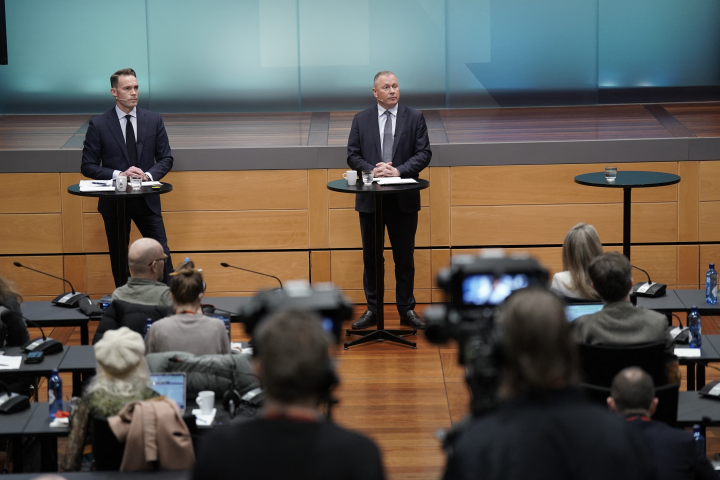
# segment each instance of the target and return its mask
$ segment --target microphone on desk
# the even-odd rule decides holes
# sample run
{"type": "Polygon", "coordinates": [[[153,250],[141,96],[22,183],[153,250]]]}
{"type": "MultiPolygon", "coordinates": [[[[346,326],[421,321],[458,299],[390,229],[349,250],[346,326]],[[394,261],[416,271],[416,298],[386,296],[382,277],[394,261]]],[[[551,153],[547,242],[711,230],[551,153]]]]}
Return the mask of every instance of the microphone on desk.
{"type": "MultiPolygon", "coordinates": [[[[61,342],[45,336],[43,329],[39,325],[32,321],[21,315],[21,318],[32,326],[40,329],[42,338],[31,340],[24,346],[22,347],[25,352],[42,352],[48,355],[60,352],[63,350],[63,346],[61,342]]],[[[0,305],[0,318],[7,314],[12,314],[12,311],[0,305]]]]}
{"type": "Polygon", "coordinates": [[[648,280],[647,283],[641,282],[632,286],[632,293],[638,296],[653,298],[659,297],[666,294],[667,285],[658,283],[653,283],[650,278],[649,274],[644,270],[631,264],[631,267],[641,271],[646,274],[648,280]]]}
{"type": "Polygon", "coordinates": [[[81,303],[91,303],[88,295],[80,292],[76,292],[71,283],[65,278],[55,276],[24,265],[18,262],[13,262],[13,265],[20,268],[24,268],[65,282],[71,287],[71,293],[67,292],[60,295],[51,301],[56,305],[71,308],[77,308],[81,303]]]}
{"type": "Polygon", "coordinates": [[[280,279],[279,278],[272,275],[267,274],[243,268],[230,265],[222,261],[221,266],[228,268],[232,268],[256,274],[272,278],[278,281],[280,285],[280,288],[283,289],[283,285],[280,279]]]}

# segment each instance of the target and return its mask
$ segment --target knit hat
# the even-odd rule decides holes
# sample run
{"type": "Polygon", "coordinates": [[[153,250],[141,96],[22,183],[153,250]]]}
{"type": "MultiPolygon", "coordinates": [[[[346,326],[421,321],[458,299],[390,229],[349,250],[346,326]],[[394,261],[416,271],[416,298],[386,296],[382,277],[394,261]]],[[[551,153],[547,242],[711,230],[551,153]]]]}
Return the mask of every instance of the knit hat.
{"type": "Polygon", "coordinates": [[[103,337],[94,345],[94,349],[97,363],[110,373],[116,376],[121,376],[130,372],[139,364],[144,357],[145,351],[145,344],[142,336],[126,327],[122,327],[116,330],[110,330],[104,333],[103,337]]]}

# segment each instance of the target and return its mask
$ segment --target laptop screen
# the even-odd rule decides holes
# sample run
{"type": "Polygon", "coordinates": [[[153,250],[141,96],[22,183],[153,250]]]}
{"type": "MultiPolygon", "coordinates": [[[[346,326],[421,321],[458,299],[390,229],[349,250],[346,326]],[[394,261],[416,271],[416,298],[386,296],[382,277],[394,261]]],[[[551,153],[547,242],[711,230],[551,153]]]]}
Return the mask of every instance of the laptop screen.
{"type": "Polygon", "coordinates": [[[186,383],[185,373],[179,372],[181,373],[154,373],[150,374],[152,384],[151,388],[159,394],[171,399],[175,401],[182,413],[185,409],[186,383]]]}
{"type": "Polygon", "coordinates": [[[231,324],[230,320],[230,316],[228,315],[214,313],[206,316],[219,319],[223,321],[225,325],[229,341],[232,343],[230,326],[231,324]]]}
{"type": "Polygon", "coordinates": [[[585,304],[577,304],[567,305],[565,308],[567,319],[570,322],[581,316],[598,312],[603,308],[603,303],[587,303],[585,304]]]}

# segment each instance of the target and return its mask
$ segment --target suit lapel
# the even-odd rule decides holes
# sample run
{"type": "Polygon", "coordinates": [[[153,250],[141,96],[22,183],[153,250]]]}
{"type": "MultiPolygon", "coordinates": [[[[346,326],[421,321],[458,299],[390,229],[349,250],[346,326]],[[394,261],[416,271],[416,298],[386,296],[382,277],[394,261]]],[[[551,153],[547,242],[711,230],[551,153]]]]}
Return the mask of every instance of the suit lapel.
{"type": "Polygon", "coordinates": [[[148,121],[145,111],[138,108],[136,110],[138,128],[136,141],[137,153],[138,164],[142,163],[141,162],[141,154],[145,136],[147,131],[148,121]]]}
{"type": "MultiPolygon", "coordinates": [[[[394,139],[393,146],[393,160],[397,150],[401,136],[403,132],[406,121],[406,108],[399,104],[396,122],[394,139]]],[[[397,166],[394,167],[397,168],[397,166]]]]}
{"type": "Polygon", "coordinates": [[[129,166],[129,158],[125,141],[123,136],[122,131],[119,120],[117,116],[116,110],[113,108],[106,116],[111,131],[122,151],[129,166]]]}
{"type": "Polygon", "coordinates": [[[372,135],[375,142],[378,157],[382,162],[382,152],[380,135],[379,130],[379,118],[377,105],[372,108],[372,116],[373,120],[371,121],[372,129],[372,135]]]}

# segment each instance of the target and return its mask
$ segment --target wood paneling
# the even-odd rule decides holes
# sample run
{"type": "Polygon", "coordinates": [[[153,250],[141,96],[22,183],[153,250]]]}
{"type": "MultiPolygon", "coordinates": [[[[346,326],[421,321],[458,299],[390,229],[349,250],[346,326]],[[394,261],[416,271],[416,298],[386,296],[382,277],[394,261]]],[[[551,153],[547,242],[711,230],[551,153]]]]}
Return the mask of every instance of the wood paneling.
{"type": "Polygon", "coordinates": [[[450,266],[451,250],[447,249],[432,249],[431,252],[431,284],[433,288],[438,288],[437,281],[437,277],[440,271],[441,270],[450,266]]]}
{"type": "Polygon", "coordinates": [[[450,177],[450,167],[437,167],[430,169],[430,210],[431,236],[430,240],[432,246],[450,246],[450,194],[451,190],[450,177]]]}
{"type": "Polygon", "coordinates": [[[260,170],[258,171],[217,171],[171,172],[162,180],[173,185],[173,192],[162,196],[163,212],[184,211],[219,211],[271,210],[308,209],[308,170],[260,170]]]}
{"type": "Polygon", "coordinates": [[[698,218],[699,239],[700,242],[719,241],[720,239],[720,201],[699,202],[698,218]]]}
{"type": "Polygon", "coordinates": [[[58,173],[25,173],[11,174],[0,174],[0,214],[5,213],[55,213],[61,211],[60,190],[60,179],[58,173]]]}
{"type": "Polygon", "coordinates": [[[0,254],[31,254],[62,253],[62,224],[61,213],[55,214],[0,214],[0,224],[2,228],[2,234],[0,234],[0,254]]]}
{"type": "Polygon", "coordinates": [[[697,289],[697,281],[700,276],[700,246],[696,245],[680,245],[678,248],[678,278],[677,283],[680,285],[695,285],[697,289]]]}
{"type": "MultiPolygon", "coordinates": [[[[357,289],[362,290],[363,264],[361,250],[342,250],[332,252],[331,259],[331,268],[332,282],[341,289],[357,289]]],[[[415,250],[415,289],[429,289],[431,285],[431,250],[415,250]]],[[[384,252],[385,264],[385,283],[386,289],[391,290],[395,288],[395,278],[394,271],[395,267],[391,251],[387,250],[384,252]]]]}
{"type": "Polygon", "coordinates": [[[331,265],[331,251],[310,251],[310,272],[311,280],[313,283],[332,282],[331,265]]]}
{"type": "Polygon", "coordinates": [[[720,245],[699,245],[699,264],[697,274],[699,288],[705,288],[706,280],[706,273],[710,263],[715,263],[716,269],[720,268],[720,245]]]}
{"type": "Polygon", "coordinates": [[[678,240],[682,242],[691,242],[698,241],[698,222],[699,182],[700,162],[687,162],[680,162],[678,168],[678,173],[681,177],[681,181],[678,185],[678,221],[679,235],[678,240]]]}
{"type": "Polygon", "coordinates": [[[328,231],[329,227],[328,210],[328,192],[327,187],[328,179],[327,170],[310,170],[308,173],[308,183],[307,187],[310,231],[309,244],[310,248],[327,248],[329,245],[329,235],[328,231]]]}
{"type": "Polygon", "coordinates": [[[23,297],[42,296],[49,296],[53,298],[66,291],[64,282],[24,268],[15,267],[12,263],[17,261],[26,266],[59,277],[63,277],[63,256],[17,256],[0,257],[0,274],[14,282],[18,290],[23,297]]]}
{"type": "Polygon", "coordinates": [[[61,180],[62,216],[63,240],[63,251],[66,253],[82,253],[84,244],[83,239],[83,228],[82,197],[69,194],[67,188],[72,185],[79,183],[82,176],[76,173],[60,173],[61,180]]]}
{"type": "Polygon", "coordinates": [[[699,163],[699,201],[703,202],[708,201],[720,201],[720,161],[704,161],[699,163]]]}
{"type": "MultiPolygon", "coordinates": [[[[83,237],[85,252],[90,253],[104,253],[108,252],[108,245],[102,217],[99,213],[83,213],[82,225],[83,227],[83,237]]],[[[141,237],[140,233],[134,223],[131,222],[130,244],[141,237]]],[[[170,248],[173,249],[172,238],[169,238],[170,248]]]]}
{"type": "Polygon", "coordinates": [[[109,255],[85,255],[86,272],[85,275],[87,287],[87,293],[94,295],[111,295],[115,288],[114,280],[112,275],[111,266],[109,255]]]}
{"type": "Polygon", "coordinates": [[[87,292],[87,284],[85,279],[86,267],[86,255],[67,255],[63,257],[64,274],[64,278],[70,281],[77,292],[87,292]]]}
{"type": "MultiPolygon", "coordinates": [[[[331,209],[329,212],[329,226],[330,248],[362,248],[362,240],[360,234],[360,228],[358,212],[347,209],[331,209]]],[[[415,246],[420,247],[429,246],[430,240],[430,221],[429,208],[423,206],[418,214],[418,226],[415,239],[415,246]]],[[[389,239],[386,232],[385,239],[385,247],[389,249],[390,245],[389,239]]]]}

